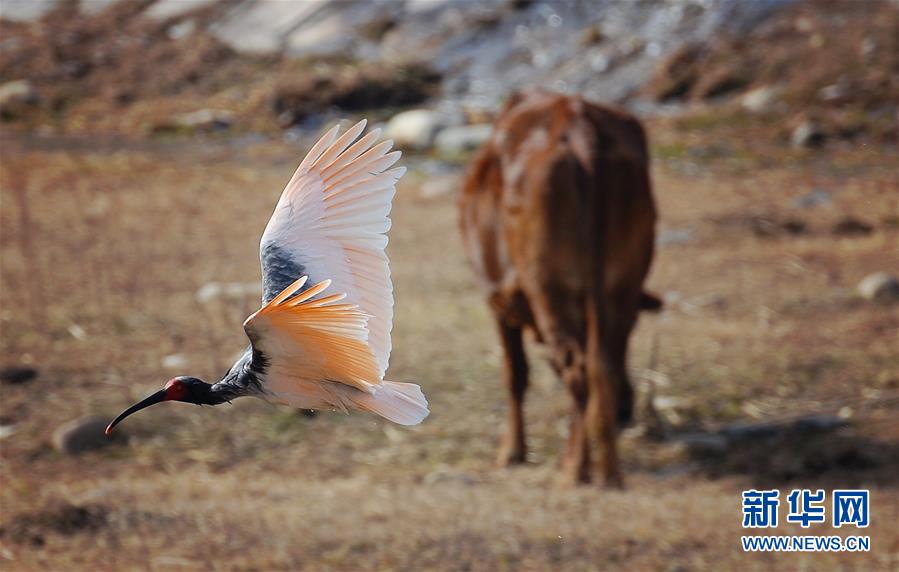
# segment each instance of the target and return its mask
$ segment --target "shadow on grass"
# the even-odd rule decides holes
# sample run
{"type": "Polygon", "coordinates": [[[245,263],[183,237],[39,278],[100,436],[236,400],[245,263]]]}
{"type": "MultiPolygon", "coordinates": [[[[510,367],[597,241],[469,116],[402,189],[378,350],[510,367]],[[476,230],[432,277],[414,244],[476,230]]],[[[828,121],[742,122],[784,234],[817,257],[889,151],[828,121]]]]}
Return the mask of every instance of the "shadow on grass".
{"type": "Polygon", "coordinates": [[[812,480],[819,486],[832,482],[841,487],[874,484],[894,487],[899,485],[899,444],[877,440],[859,434],[857,430],[845,420],[831,416],[807,416],[786,421],[732,424],[714,431],[685,433],[672,436],[673,440],[683,446],[690,466],[712,478],[735,474],[748,475],[756,485],[812,480]]]}

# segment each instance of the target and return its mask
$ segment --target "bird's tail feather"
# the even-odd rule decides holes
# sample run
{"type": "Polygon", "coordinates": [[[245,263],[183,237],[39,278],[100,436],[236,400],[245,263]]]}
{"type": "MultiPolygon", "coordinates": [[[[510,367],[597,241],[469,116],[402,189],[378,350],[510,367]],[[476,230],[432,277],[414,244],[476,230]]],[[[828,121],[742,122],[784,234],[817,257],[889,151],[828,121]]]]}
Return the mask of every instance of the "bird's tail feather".
{"type": "Polygon", "coordinates": [[[417,425],[429,415],[428,403],[420,387],[416,384],[387,381],[383,381],[374,393],[353,392],[352,399],[359,409],[367,410],[401,425],[417,425]]]}

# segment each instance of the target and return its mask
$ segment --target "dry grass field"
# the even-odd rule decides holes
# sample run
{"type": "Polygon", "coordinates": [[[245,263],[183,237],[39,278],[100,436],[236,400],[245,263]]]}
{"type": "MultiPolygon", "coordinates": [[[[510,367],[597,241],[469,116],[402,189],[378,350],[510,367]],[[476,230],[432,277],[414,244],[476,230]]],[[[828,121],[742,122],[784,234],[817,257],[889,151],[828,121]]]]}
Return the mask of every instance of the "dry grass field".
{"type": "MultiPolygon", "coordinates": [[[[206,282],[256,281],[258,240],[275,200],[304,150],[282,144],[193,139],[156,143],[56,142],[8,137],[2,140],[0,231],[2,365],[36,366],[40,375],[31,383],[1,386],[0,421],[12,431],[0,441],[0,570],[410,570],[898,570],[899,557],[899,361],[896,308],[859,299],[854,286],[869,272],[899,269],[896,155],[863,147],[796,152],[777,146],[728,148],[685,136],[674,123],[651,125],[656,146],[654,176],[663,236],[649,288],[666,296],[666,310],[640,319],[630,360],[643,395],[652,384],[657,406],[640,410],[643,427],[654,410],[671,438],[655,441],[634,428],[622,437],[627,490],[565,489],[558,484],[556,463],[564,444],[568,398],[532,345],[533,383],[526,410],[532,451],[529,465],[508,471],[492,468],[505,414],[500,352],[486,306],[463,257],[457,230],[454,193],[426,196],[418,191],[427,176],[414,157],[397,195],[390,248],[397,303],[390,379],[420,382],[430,400],[432,415],[421,425],[407,430],[368,416],[322,412],[313,418],[250,399],[208,410],[176,403],[154,408],[121,425],[128,442],[78,456],[59,455],[50,445],[50,435],[61,423],[90,413],[110,417],[179,373],[217,380],[246,342],[240,324],[258,302],[253,298],[201,304],[194,295],[206,282]],[[825,488],[862,487],[872,490],[871,552],[862,554],[744,554],[740,547],[740,491],[760,486],[825,488]],[[850,425],[837,431],[732,448],[712,459],[695,454],[677,436],[713,432],[734,423],[778,420],[815,413],[843,415],[850,425]],[[834,235],[834,224],[851,216],[872,226],[868,233],[834,235]],[[163,367],[163,357],[181,353],[188,365],[177,371],[163,367]],[[796,206],[796,200],[818,190],[827,204],[796,206]]],[[[853,534],[827,525],[809,534],[853,534]]],[[[780,525],[777,534],[801,534],[799,527],[780,525]]]]}

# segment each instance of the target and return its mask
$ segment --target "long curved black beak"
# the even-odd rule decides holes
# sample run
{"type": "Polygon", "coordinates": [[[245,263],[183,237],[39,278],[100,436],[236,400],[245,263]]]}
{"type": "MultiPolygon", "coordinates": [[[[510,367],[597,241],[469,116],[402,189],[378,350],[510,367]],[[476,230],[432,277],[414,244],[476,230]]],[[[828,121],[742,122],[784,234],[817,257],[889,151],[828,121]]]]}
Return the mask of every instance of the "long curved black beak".
{"type": "Polygon", "coordinates": [[[105,431],[105,435],[110,435],[114,427],[125,418],[134,413],[152,405],[166,401],[166,390],[162,389],[154,393],[143,400],[131,406],[115,418],[107,427],[105,431]]]}

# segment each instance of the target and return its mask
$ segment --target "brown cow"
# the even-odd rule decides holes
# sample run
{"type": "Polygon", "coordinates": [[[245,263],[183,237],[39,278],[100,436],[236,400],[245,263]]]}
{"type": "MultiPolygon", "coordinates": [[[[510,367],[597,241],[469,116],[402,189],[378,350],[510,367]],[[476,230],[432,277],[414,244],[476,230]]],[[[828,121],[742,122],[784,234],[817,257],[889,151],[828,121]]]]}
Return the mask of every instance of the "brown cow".
{"type": "Polygon", "coordinates": [[[503,465],[523,462],[526,456],[522,402],[528,382],[528,368],[522,340],[523,329],[530,328],[551,350],[551,365],[570,390],[574,402],[564,472],[571,482],[590,482],[590,437],[602,445],[604,482],[615,487],[622,484],[616,445],[618,428],[632,418],[633,395],[626,368],[627,343],[640,309],[656,309],[661,303],[642,289],[653,255],[656,213],[651,190],[646,139],[639,121],[626,114],[576,97],[544,92],[514,95],[498,119],[490,139],[479,152],[467,174],[460,202],[462,232],[469,260],[487,288],[505,352],[505,380],[511,400],[508,432],[498,460],[503,465]]]}

